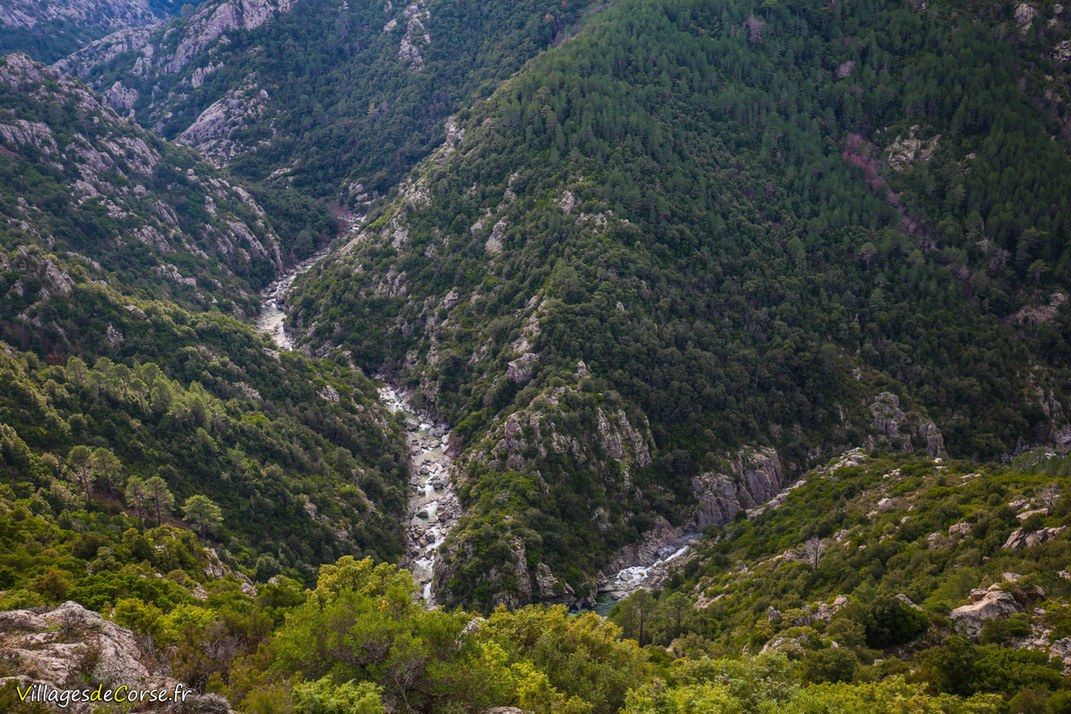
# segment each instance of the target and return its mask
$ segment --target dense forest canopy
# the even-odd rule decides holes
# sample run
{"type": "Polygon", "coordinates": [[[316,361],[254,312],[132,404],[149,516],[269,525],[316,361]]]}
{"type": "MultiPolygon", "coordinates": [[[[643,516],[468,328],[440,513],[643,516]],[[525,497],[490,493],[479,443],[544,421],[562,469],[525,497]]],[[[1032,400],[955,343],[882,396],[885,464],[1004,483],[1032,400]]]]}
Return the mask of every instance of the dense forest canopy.
{"type": "Polygon", "coordinates": [[[867,440],[877,428],[873,398],[884,389],[937,427],[953,454],[991,459],[1028,444],[1063,439],[1066,433],[1070,163],[1054,117],[1018,86],[1026,67],[1019,36],[942,2],[919,8],[900,3],[621,3],[593,18],[575,39],[541,56],[458,119],[459,133],[417,171],[357,241],[298,282],[294,304],[312,347],[341,347],[368,370],[396,370],[457,425],[469,455],[461,493],[470,510],[453,543],[470,576],[453,577],[460,601],[490,603],[516,584],[479,584],[478,574],[525,555],[531,568],[543,561],[581,589],[610,550],[651,525],[653,512],[675,521],[688,506],[690,481],[743,447],[774,445],[790,470],[804,467],[820,454],[867,440]],[[561,451],[547,432],[602,436],[600,405],[624,409],[623,439],[650,428],[650,467],[634,452],[634,477],[604,466],[614,449],[561,451]],[[521,427],[516,459],[501,456],[513,423],[521,427]],[[490,533],[509,514],[514,526],[490,533]],[[598,527],[600,509],[612,527],[598,527]]]}
{"type": "Polygon", "coordinates": [[[258,289],[284,267],[331,238],[335,225],[324,209],[293,193],[240,184],[189,150],[174,146],[121,119],[79,84],[60,77],[18,54],[0,60],[0,340],[0,419],[4,432],[4,481],[22,497],[43,492],[40,511],[59,516],[66,508],[134,515],[147,525],[175,523],[193,497],[192,515],[227,558],[265,576],[285,572],[300,578],[312,577],[318,565],[358,551],[391,561],[400,555],[405,472],[404,447],[370,380],[347,366],[276,351],[242,319],[259,304],[258,289]]]}

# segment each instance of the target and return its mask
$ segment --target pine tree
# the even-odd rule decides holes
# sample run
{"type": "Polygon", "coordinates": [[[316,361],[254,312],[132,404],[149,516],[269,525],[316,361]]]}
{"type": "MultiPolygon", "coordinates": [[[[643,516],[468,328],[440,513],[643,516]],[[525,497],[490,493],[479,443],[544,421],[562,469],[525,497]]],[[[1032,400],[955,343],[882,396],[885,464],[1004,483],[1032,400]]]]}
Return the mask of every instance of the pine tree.
{"type": "Polygon", "coordinates": [[[185,499],[182,509],[184,518],[198,534],[203,536],[217,532],[222,524],[223,518],[221,509],[213,500],[206,496],[198,494],[185,499]]]}
{"type": "Polygon", "coordinates": [[[144,522],[151,499],[151,494],[149,493],[144,480],[136,476],[132,476],[127,482],[124,495],[126,503],[134,510],[135,515],[144,522]]]}
{"type": "Polygon", "coordinates": [[[155,510],[157,526],[161,524],[164,516],[169,514],[174,505],[174,497],[164,480],[158,476],[153,476],[145,481],[144,484],[149,497],[149,501],[155,510]]]}

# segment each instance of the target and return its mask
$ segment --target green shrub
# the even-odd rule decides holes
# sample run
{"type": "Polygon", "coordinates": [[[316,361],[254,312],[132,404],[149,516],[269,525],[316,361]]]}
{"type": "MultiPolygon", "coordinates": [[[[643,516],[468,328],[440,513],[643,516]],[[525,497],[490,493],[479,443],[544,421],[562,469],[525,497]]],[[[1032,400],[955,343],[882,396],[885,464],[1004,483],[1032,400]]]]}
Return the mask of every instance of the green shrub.
{"type": "Polygon", "coordinates": [[[891,595],[884,595],[876,598],[865,606],[863,612],[863,623],[867,645],[876,648],[884,648],[908,642],[919,636],[927,629],[928,621],[925,615],[916,608],[891,595]]]}
{"type": "Polygon", "coordinates": [[[1015,639],[1029,636],[1031,631],[1028,617],[1022,612],[1005,619],[994,618],[984,623],[979,639],[982,644],[1006,644],[1015,639]]]}
{"type": "Polygon", "coordinates": [[[806,680],[813,683],[832,682],[848,682],[852,680],[859,666],[859,662],[855,655],[845,648],[832,647],[824,649],[816,650],[806,652],[802,660],[803,675],[806,680]]]}

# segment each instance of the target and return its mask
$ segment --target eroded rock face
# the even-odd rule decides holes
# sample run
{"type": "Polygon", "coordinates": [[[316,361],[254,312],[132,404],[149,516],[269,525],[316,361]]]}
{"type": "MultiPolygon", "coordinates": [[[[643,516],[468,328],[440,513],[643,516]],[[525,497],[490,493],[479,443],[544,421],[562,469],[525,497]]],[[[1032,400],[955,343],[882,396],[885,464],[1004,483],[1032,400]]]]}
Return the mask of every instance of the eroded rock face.
{"type": "Polygon", "coordinates": [[[201,150],[218,166],[240,154],[258,147],[258,142],[245,145],[235,135],[259,127],[264,118],[267,99],[262,89],[249,79],[235,85],[224,95],[215,95],[210,105],[196,107],[201,113],[196,121],[184,129],[169,124],[174,121],[172,103],[185,101],[191,92],[204,85],[207,78],[222,66],[211,57],[230,41],[228,34],[238,30],[253,30],[292,10],[294,0],[205,0],[192,14],[181,21],[150,28],[125,29],[96,41],[55,64],[54,69],[92,83],[118,112],[128,115],[137,110],[142,123],[170,137],[181,132],[180,140],[201,150]],[[134,54],[137,58],[123,67],[123,83],[116,83],[114,68],[106,69],[122,55],[134,54]],[[177,75],[191,67],[190,76],[177,80],[159,81],[166,77],[177,75]]]}
{"type": "Polygon", "coordinates": [[[554,603],[571,605],[575,603],[575,594],[572,587],[557,578],[546,564],[538,563],[534,576],[536,587],[536,594],[541,602],[548,603],[554,603]]]}
{"type": "Polygon", "coordinates": [[[933,421],[912,413],[905,413],[901,408],[899,398],[890,392],[882,392],[876,396],[870,407],[873,427],[877,433],[876,441],[905,451],[924,450],[932,457],[936,458],[946,456],[942,433],[933,421]]]}
{"type": "MultiPolygon", "coordinates": [[[[525,545],[522,539],[514,536],[496,538],[495,547],[503,551],[503,555],[495,565],[480,573],[478,577],[479,584],[491,593],[490,609],[501,606],[513,609],[532,602],[539,587],[536,577],[539,568],[530,569],[525,545]]],[[[454,539],[445,544],[441,552],[440,559],[435,565],[432,583],[433,592],[438,593],[444,604],[449,607],[460,605],[451,591],[450,584],[456,573],[457,565],[476,558],[477,544],[471,540],[454,539]]],[[[545,586],[551,582],[545,572],[543,576],[545,586]]]]}
{"type": "Polygon", "coordinates": [[[783,467],[776,451],[770,447],[742,449],[731,459],[727,468],[721,471],[704,473],[692,479],[692,486],[699,505],[696,514],[691,521],[692,529],[700,531],[711,525],[721,525],[729,522],[739,511],[754,508],[770,500],[782,489],[786,481],[783,467]]]}
{"type": "Polygon", "coordinates": [[[132,110],[139,97],[138,92],[123,85],[121,81],[116,81],[108,90],[103,93],[104,100],[118,113],[128,116],[132,115],[132,110]]]}
{"type": "Polygon", "coordinates": [[[251,144],[236,138],[239,133],[256,126],[264,119],[269,101],[268,93],[256,84],[255,78],[251,77],[244,84],[229,91],[221,98],[207,107],[191,125],[179,135],[178,141],[196,148],[216,166],[224,166],[242,153],[252,150],[258,144],[251,144]]]}
{"type": "MultiPolygon", "coordinates": [[[[584,473],[591,482],[590,522],[577,522],[575,527],[603,533],[622,526],[629,514],[606,504],[620,504],[633,487],[633,473],[651,464],[654,441],[644,416],[626,411],[620,399],[611,394],[595,401],[577,385],[555,387],[538,395],[523,408],[501,418],[482,440],[461,454],[456,472],[462,492],[478,474],[513,471],[530,475],[540,492],[550,493],[573,474],[584,473]]],[[[450,582],[480,552],[495,551],[494,564],[477,574],[469,573],[465,577],[478,577],[481,588],[492,593],[492,605],[502,604],[511,607],[537,601],[576,605],[580,599],[576,582],[567,583],[552,562],[539,562],[533,554],[530,563],[527,545],[530,529],[505,522],[499,532],[461,530],[446,544],[444,553],[435,566],[435,592],[443,594],[444,602],[451,605],[450,582]]],[[[585,379],[578,367],[577,380],[585,379]]]]}
{"type": "MultiPolygon", "coordinates": [[[[0,685],[12,680],[27,684],[46,684],[59,689],[81,689],[89,685],[102,684],[109,688],[124,684],[132,688],[175,690],[179,682],[162,673],[143,651],[132,633],[75,602],[69,601],[54,608],[40,608],[0,612],[0,659],[5,669],[19,674],[0,678],[0,685]]],[[[191,694],[183,706],[162,707],[157,711],[230,712],[230,707],[223,698],[209,694],[191,694]]],[[[68,711],[89,712],[88,704],[72,706],[68,711]]]]}
{"type": "Polygon", "coordinates": [[[65,0],[61,2],[53,0],[6,0],[0,6],[0,26],[29,29],[45,23],[62,23],[66,25],[93,25],[97,27],[114,29],[150,25],[159,21],[145,0],[65,0]]]}

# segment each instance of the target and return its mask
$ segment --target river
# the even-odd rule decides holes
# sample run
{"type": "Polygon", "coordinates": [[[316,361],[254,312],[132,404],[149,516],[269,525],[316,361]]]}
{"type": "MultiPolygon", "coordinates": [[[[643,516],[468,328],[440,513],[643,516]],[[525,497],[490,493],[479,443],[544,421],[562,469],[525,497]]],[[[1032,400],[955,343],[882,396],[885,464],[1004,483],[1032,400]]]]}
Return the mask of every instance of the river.
{"type": "Polygon", "coordinates": [[[405,537],[408,567],[420,585],[422,595],[429,605],[435,604],[432,579],[440,548],[449,532],[457,522],[460,506],[451,475],[452,458],[448,454],[449,431],[444,424],[437,424],[425,414],[419,413],[411,404],[409,395],[385,383],[379,390],[380,398],[390,411],[401,416],[405,429],[410,458],[409,503],[405,537]]]}
{"type": "MultiPolygon", "coordinates": [[[[387,409],[400,417],[403,424],[410,458],[409,499],[405,533],[406,563],[420,587],[420,592],[429,605],[434,605],[433,573],[439,550],[460,515],[460,506],[451,475],[452,459],[448,453],[449,431],[447,426],[418,411],[411,403],[410,395],[382,379],[378,396],[387,409]]],[[[657,553],[650,561],[624,568],[607,579],[601,588],[597,610],[604,613],[613,603],[639,588],[656,589],[664,581],[671,566],[687,554],[698,535],[691,535],[657,553]]],[[[308,270],[327,253],[321,252],[284,273],[263,292],[262,310],[256,322],[258,328],[269,335],[280,349],[293,350],[294,342],[286,324],[285,297],[296,277],[308,270]]]]}
{"type": "Polygon", "coordinates": [[[296,277],[307,271],[327,254],[327,249],[325,249],[284,272],[261,293],[263,300],[260,313],[256,321],[257,328],[268,334],[279,348],[290,350],[294,349],[293,340],[286,326],[285,298],[288,291],[296,277]]]}
{"type": "MultiPolygon", "coordinates": [[[[449,432],[446,426],[433,420],[413,407],[409,394],[382,380],[378,393],[385,407],[403,421],[410,459],[409,500],[405,533],[406,563],[420,587],[420,592],[429,605],[434,605],[433,570],[442,544],[459,517],[460,507],[451,476],[452,459],[448,453],[449,432]]],[[[261,312],[256,321],[257,328],[266,333],[281,350],[294,350],[294,342],[286,324],[286,295],[296,277],[309,269],[327,253],[322,252],[285,272],[264,291],[261,312]]]]}

